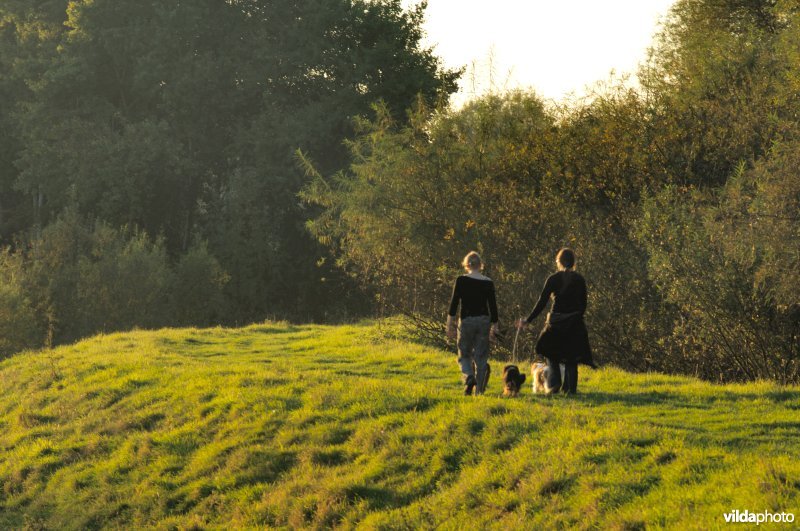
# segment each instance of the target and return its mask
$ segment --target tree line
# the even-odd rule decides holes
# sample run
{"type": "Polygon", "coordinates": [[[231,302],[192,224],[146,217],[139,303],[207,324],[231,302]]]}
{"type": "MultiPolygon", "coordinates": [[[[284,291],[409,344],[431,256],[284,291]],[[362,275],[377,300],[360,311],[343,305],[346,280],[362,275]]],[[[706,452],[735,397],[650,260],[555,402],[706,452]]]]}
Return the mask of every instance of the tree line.
{"type": "MultiPolygon", "coordinates": [[[[715,381],[771,379],[786,383],[800,381],[800,127],[800,14],[796,3],[777,0],[679,0],[672,8],[638,73],[639,87],[610,81],[588,98],[555,105],[527,92],[491,94],[457,109],[417,104],[406,121],[398,121],[387,107],[376,106],[376,118],[359,120],[356,137],[348,143],[352,162],[347,170],[326,174],[308,157],[306,167],[313,180],[303,189],[303,198],[324,210],[309,225],[320,242],[330,246],[342,267],[374,291],[388,313],[405,312],[432,338],[442,338],[444,312],[460,259],[469,248],[481,251],[495,280],[506,326],[530,310],[561,246],[575,247],[590,289],[588,324],[598,359],[638,371],[684,372],[715,381]]],[[[509,330],[503,347],[510,348],[513,333],[509,330]]],[[[526,338],[523,352],[531,352],[531,338],[526,338]]]]}

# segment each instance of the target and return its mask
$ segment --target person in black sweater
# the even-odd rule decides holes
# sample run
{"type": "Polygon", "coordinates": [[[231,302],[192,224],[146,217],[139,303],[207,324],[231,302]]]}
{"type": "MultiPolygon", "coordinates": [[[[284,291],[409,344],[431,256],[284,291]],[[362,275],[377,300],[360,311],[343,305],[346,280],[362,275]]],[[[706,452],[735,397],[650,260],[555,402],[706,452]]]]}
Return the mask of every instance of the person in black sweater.
{"type": "Polygon", "coordinates": [[[549,388],[571,394],[577,392],[578,373],[577,366],[579,362],[594,367],[588,333],[583,318],[587,304],[587,291],[585,279],[578,273],[574,271],[576,261],[574,252],[570,249],[562,248],[557,255],[556,260],[558,271],[547,279],[538,301],[527,319],[518,321],[518,327],[522,328],[528,325],[543,311],[552,296],[553,304],[536,345],[536,352],[547,359],[549,368],[549,388]],[[564,364],[565,369],[563,386],[559,364],[564,364]]]}
{"type": "Polygon", "coordinates": [[[489,374],[488,360],[490,339],[494,338],[498,328],[498,314],[493,281],[481,273],[483,266],[480,256],[475,252],[470,252],[464,259],[462,264],[468,273],[460,276],[456,280],[448,314],[447,327],[447,336],[452,339],[457,338],[458,354],[465,394],[472,395],[474,389],[476,395],[484,394],[489,374]],[[456,313],[460,303],[461,308],[458,326],[456,326],[456,313]]]}

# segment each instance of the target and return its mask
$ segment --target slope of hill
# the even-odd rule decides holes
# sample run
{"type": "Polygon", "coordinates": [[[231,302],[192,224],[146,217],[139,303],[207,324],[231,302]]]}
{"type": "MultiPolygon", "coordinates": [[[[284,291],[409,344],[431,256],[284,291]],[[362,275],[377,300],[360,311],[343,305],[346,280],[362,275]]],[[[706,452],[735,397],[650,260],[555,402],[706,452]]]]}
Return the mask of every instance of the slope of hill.
{"type": "Polygon", "coordinates": [[[240,329],[166,330],[105,335],[50,351],[21,354],[0,364],[0,528],[205,527],[422,527],[617,528],[622,529],[723,527],[725,513],[738,510],[800,513],[800,390],[768,384],[716,386],[689,378],[658,375],[632,375],[610,368],[597,371],[582,370],[579,396],[532,397],[528,385],[519,399],[500,399],[499,362],[486,397],[461,397],[454,355],[402,341],[394,326],[295,326],[268,323],[240,329]]]}

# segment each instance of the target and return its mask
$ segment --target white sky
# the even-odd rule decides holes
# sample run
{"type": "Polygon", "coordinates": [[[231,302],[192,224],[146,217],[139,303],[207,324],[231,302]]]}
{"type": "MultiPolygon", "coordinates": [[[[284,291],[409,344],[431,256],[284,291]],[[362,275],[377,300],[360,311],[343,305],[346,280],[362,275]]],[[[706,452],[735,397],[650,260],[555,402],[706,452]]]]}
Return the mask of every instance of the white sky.
{"type": "MultiPolygon", "coordinates": [[[[612,70],[618,75],[635,73],[637,65],[644,60],[659,23],[675,0],[429,0],[424,27],[427,33],[426,46],[431,46],[447,67],[473,66],[474,76],[468,72],[462,77],[460,94],[455,98],[457,104],[475,93],[483,93],[490,87],[489,72],[493,72],[491,85],[496,89],[531,88],[544,98],[560,100],[572,93],[578,96],[584,94],[586,86],[608,79],[612,70]]],[[[420,0],[402,0],[406,8],[418,4],[420,0]]]]}

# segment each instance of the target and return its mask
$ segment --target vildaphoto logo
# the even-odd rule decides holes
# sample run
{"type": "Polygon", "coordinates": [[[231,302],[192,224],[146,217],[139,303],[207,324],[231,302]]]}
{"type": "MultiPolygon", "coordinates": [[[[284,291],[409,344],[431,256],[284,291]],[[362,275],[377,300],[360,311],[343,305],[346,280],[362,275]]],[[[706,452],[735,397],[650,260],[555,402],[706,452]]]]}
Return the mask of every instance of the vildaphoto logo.
{"type": "Polygon", "coordinates": [[[743,511],[735,510],[724,514],[725,523],[754,523],[759,526],[762,523],[794,523],[795,517],[793,513],[788,513],[784,512],[778,513],[772,513],[765,511],[758,513],[747,510],[743,511]]]}

